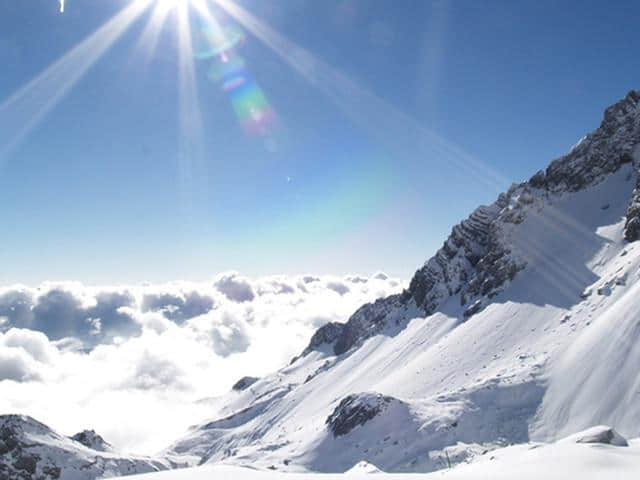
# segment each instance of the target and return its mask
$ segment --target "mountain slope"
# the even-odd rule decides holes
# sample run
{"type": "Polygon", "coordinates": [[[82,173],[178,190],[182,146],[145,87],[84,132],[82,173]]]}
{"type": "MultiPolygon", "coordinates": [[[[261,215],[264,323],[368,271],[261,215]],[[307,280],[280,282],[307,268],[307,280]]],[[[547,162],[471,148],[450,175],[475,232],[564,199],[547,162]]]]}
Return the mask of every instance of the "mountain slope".
{"type": "Polygon", "coordinates": [[[551,439],[601,423],[613,424],[623,435],[638,436],[640,425],[639,383],[633,370],[640,357],[640,331],[634,311],[640,251],[632,241],[636,238],[640,128],[640,93],[632,92],[606,111],[602,125],[565,155],[526,182],[513,186],[492,205],[480,207],[454,229],[440,250],[416,272],[407,291],[360,308],[345,324],[330,324],[317,331],[306,350],[287,367],[241,391],[230,392],[224,407],[169,448],[169,453],[194,455],[202,463],[248,464],[286,470],[345,471],[363,459],[387,471],[430,471],[443,467],[443,451],[460,461],[501,445],[551,439]]]}
{"type": "MultiPolygon", "coordinates": [[[[479,479],[532,479],[562,480],[569,478],[581,480],[611,478],[619,480],[636,479],[640,466],[640,438],[628,442],[607,427],[596,427],[588,431],[552,444],[529,443],[496,450],[469,464],[457,465],[451,461],[447,466],[447,470],[419,476],[425,480],[439,479],[452,480],[479,479]]],[[[212,478],[232,478],[236,480],[312,480],[318,476],[314,474],[285,474],[269,471],[259,471],[248,468],[214,465],[173,472],[129,477],[133,480],[208,480],[212,478]]],[[[390,475],[365,462],[361,462],[343,475],[324,475],[325,480],[336,480],[345,478],[356,479],[371,478],[369,474],[374,473],[377,480],[414,480],[417,475],[390,475]]]]}

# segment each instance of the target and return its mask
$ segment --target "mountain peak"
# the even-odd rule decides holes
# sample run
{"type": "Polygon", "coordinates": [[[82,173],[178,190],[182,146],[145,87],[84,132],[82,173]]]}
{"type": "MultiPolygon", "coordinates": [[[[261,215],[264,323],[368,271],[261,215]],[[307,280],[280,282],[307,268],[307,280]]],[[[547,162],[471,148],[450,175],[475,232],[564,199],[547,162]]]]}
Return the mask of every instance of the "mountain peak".
{"type": "Polygon", "coordinates": [[[112,445],[107,442],[99,435],[93,430],[84,430],[70,437],[73,440],[80,443],[88,448],[92,449],[96,451],[109,452],[113,451],[112,445]]]}

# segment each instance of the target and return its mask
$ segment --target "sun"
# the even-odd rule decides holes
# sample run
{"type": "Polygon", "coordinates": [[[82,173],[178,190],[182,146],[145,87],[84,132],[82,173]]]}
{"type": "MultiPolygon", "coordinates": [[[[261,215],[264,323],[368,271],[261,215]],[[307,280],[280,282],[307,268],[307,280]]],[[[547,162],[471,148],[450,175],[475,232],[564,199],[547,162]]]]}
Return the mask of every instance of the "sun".
{"type": "Polygon", "coordinates": [[[176,8],[181,6],[183,7],[187,7],[190,2],[190,0],[155,0],[155,1],[159,7],[163,8],[170,9],[176,8]]]}

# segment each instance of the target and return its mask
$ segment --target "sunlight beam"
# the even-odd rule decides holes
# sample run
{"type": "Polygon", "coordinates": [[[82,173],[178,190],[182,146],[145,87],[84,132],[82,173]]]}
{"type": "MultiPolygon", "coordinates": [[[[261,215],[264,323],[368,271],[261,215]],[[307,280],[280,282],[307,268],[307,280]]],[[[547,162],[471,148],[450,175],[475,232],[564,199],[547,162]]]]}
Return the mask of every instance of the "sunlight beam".
{"type": "MultiPolygon", "coordinates": [[[[325,95],[357,125],[369,133],[374,140],[381,143],[393,153],[400,153],[424,158],[428,161],[450,162],[464,174],[485,185],[497,193],[504,191],[511,183],[499,172],[468,154],[463,149],[420,124],[410,116],[386,102],[366,88],[358,84],[344,73],[318,58],[307,50],[297,45],[232,0],[214,0],[225,11],[277,54],[299,74],[325,95]]],[[[564,284],[560,285],[557,278],[548,279],[568,297],[574,296],[581,286],[572,268],[560,259],[546,259],[537,245],[527,239],[522,239],[522,247],[539,263],[549,265],[564,284]]],[[[550,217],[545,220],[547,228],[579,245],[581,241],[594,233],[550,204],[545,209],[550,217]]]]}
{"type": "Polygon", "coordinates": [[[477,160],[458,146],[418,123],[415,119],[383,100],[368,89],[356,83],[344,73],[318,58],[310,52],[294,43],[232,0],[214,0],[226,12],[276,53],[311,84],[325,95],[357,125],[369,133],[375,140],[383,143],[393,153],[406,149],[409,144],[414,154],[432,158],[436,161],[449,162],[485,184],[497,193],[503,191],[510,183],[504,176],[487,165],[477,160]]]}
{"type": "Polygon", "coordinates": [[[161,31],[169,15],[171,9],[160,4],[156,5],[150,18],[135,46],[132,54],[132,58],[142,58],[145,65],[150,61],[157,47],[161,31]]]}
{"type": "Polygon", "coordinates": [[[204,193],[205,186],[203,171],[204,159],[203,130],[202,117],[199,105],[199,98],[195,72],[194,55],[189,18],[190,13],[187,4],[184,3],[178,6],[177,14],[178,44],[178,89],[180,140],[179,149],[179,180],[183,198],[187,212],[194,211],[192,203],[204,193]]]}
{"type": "Polygon", "coordinates": [[[149,0],[136,0],[117,14],[96,31],[6,100],[0,106],[0,165],[10,152],[20,144],[25,138],[59,102],[69,91],[142,13],[150,5],[149,0]]]}

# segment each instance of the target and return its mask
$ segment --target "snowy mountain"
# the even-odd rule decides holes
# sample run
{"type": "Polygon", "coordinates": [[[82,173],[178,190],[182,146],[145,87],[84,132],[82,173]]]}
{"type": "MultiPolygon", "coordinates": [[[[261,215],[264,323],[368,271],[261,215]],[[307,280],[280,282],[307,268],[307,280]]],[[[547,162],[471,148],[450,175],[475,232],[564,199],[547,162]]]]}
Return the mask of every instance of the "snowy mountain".
{"type": "MultiPolygon", "coordinates": [[[[294,472],[429,472],[474,460],[460,479],[476,473],[498,479],[497,465],[505,465],[500,478],[514,478],[518,461],[524,468],[518,478],[533,478],[525,467],[535,461],[559,469],[558,454],[567,461],[562,471],[585,460],[601,466],[623,464],[622,472],[639,466],[637,440],[623,448],[624,438],[640,437],[640,319],[637,300],[640,294],[640,190],[640,92],[632,92],[606,111],[600,127],[528,181],[514,185],[489,206],[481,206],[452,230],[441,249],[416,272],[407,291],[360,307],[345,323],[328,323],[314,334],[307,348],[287,366],[265,378],[241,378],[224,399],[216,399],[210,418],[193,427],[161,455],[199,468],[180,476],[160,474],[156,478],[209,478],[210,472],[239,472],[238,467],[294,472]],[[615,428],[599,428],[556,443],[548,443],[604,423],[615,428]],[[591,442],[607,443],[596,450],[591,442]],[[504,463],[490,462],[491,458],[504,458],[504,463]]],[[[44,468],[61,468],[59,479],[96,478],[110,468],[123,474],[169,468],[172,462],[117,456],[96,433],[86,432],[69,440],[24,417],[4,417],[3,425],[16,425],[21,444],[0,459],[0,473],[24,468],[23,451],[36,456],[37,471],[45,474],[44,468]],[[85,471],[76,466],[95,464],[85,471]]]]}
{"type": "Polygon", "coordinates": [[[345,324],[330,323],[318,330],[303,353],[275,374],[256,381],[246,389],[233,391],[211,419],[193,428],[167,451],[175,455],[188,455],[199,464],[225,463],[290,471],[344,472],[363,460],[389,472],[425,472],[443,468],[446,458],[456,464],[498,447],[532,441],[550,441],[605,422],[631,438],[640,435],[640,384],[636,371],[640,361],[640,327],[636,299],[640,293],[640,249],[634,241],[640,234],[640,188],[636,188],[640,163],[640,92],[630,92],[624,99],[607,109],[600,127],[530,180],[513,186],[491,205],[480,207],[453,230],[441,249],[416,272],[407,291],[361,307],[345,324]]]}
{"type": "Polygon", "coordinates": [[[112,447],[93,431],[84,431],[69,438],[59,435],[46,426],[27,416],[13,415],[1,415],[0,420],[0,480],[89,480],[129,474],[152,472],[174,468],[183,465],[166,460],[160,461],[145,457],[118,454],[112,447]]]}

